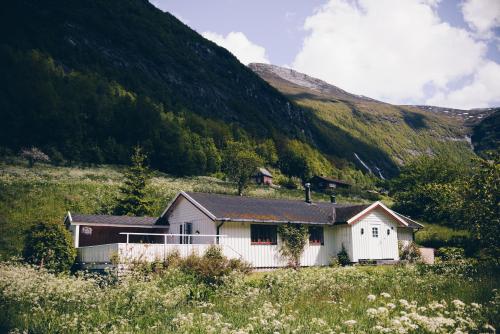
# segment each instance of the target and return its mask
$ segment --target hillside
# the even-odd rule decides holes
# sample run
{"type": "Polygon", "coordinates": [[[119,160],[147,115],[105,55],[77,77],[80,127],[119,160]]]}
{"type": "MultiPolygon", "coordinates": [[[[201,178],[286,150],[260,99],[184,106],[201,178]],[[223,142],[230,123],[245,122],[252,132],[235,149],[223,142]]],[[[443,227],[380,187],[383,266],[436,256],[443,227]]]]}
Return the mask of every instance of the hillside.
{"type": "Polygon", "coordinates": [[[221,149],[228,140],[259,142],[269,138],[309,140],[310,134],[302,110],[243,65],[228,51],[207,40],[171,15],[161,11],[145,0],[47,1],[21,0],[9,4],[0,14],[0,70],[4,79],[0,84],[0,146],[16,153],[20,148],[35,145],[58,160],[98,163],[127,163],[132,145],[141,144],[149,152],[153,167],[167,172],[191,175],[207,174],[216,171],[221,149]]]}
{"type": "Polygon", "coordinates": [[[498,154],[500,151],[500,109],[497,109],[496,111],[480,121],[477,125],[474,126],[473,131],[471,138],[475,150],[479,155],[483,155],[488,152],[495,152],[498,154]]]}
{"type": "MultiPolygon", "coordinates": [[[[36,222],[41,221],[62,221],[68,209],[73,212],[92,214],[111,214],[113,210],[123,179],[123,167],[107,165],[95,167],[59,167],[48,165],[38,164],[28,169],[22,161],[6,162],[0,162],[0,260],[2,256],[18,254],[22,248],[22,238],[26,230],[36,222]]],[[[158,172],[155,172],[147,190],[147,196],[153,203],[151,215],[160,215],[165,207],[178,191],[213,192],[227,194],[236,194],[236,185],[213,177],[199,176],[182,178],[158,172]]],[[[252,185],[244,194],[248,196],[271,198],[302,199],[304,195],[302,190],[277,189],[263,186],[252,185]]],[[[338,193],[337,197],[339,202],[367,202],[357,197],[347,197],[338,193]]],[[[313,193],[313,201],[328,201],[329,197],[323,194],[313,193]]]]}
{"type": "Polygon", "coordinates": [[[385,103],[363,96],[351,94],[337,87],[293,70],[265,64],[250,64],[249,67],[276,88],[306,110],[312,111],[309,115],[315,140],[322,151],[334,157],[334,161],[340,164],[344,161],[356,163],[359,168],[381,177],[387,177],[396,173],[399,165],[421,154],[446,154],[451,157],[467,159],[473,155],[469,142],[470,128],[466,127],[462,119],[448,116],[446,113],[430,112],[418,106],[398,106],[385,103]]]}

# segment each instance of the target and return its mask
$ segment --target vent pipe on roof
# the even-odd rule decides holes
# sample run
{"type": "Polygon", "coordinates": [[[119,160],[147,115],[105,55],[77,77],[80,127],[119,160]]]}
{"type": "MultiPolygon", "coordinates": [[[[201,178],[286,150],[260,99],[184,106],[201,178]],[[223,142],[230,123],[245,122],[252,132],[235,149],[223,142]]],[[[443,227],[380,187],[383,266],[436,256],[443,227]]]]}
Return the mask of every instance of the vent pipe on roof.
{"type": "Polygon", "coordinates": [[[310,203],[312,202],[311,199],[311,187],[310,183],[306,183],[305,186],[305,201],[306,203],[310,203]]]}
{"type": "Polygon", "coordinates": [[[331,194],[330,197],[330,202],[335,204],[336,202],[336,196],[335,194],[331,194]]]}

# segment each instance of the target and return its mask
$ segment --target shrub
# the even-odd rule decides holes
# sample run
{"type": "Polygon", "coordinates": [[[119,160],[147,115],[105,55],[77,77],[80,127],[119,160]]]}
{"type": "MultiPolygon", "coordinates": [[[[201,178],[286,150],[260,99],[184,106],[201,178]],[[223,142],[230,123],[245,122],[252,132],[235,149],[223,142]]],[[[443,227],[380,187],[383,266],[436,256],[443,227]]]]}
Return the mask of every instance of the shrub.
{"type": "Polygon", "coordinates": [[[399,254],[400,260],[407,261],[411,263],[414,263],[420,261],[421,257],[421,253],[416,243],[412,242],[409,243],[405,245],[401,242],[398,242],[399,254]]]}
{"type": "Polygon", "coordinates": [[[210,246],[202,257],[199,256],[193,253],[184,259],[180,259],[180,266],[181,270],[187,273],[192,274],[202,282],[208,284],[213,284],[217,285],[223,283],[223,278],[233,271],[250,272],[250,266],[242,260],[234,259],[230,260],[222,254],[220,247],[216,246],[210,246]]]}
{"type": "Polygon", "coordinates": [[[39,149],[35,147],[31,147],[30,149],[23,149],[20,154],[21,157],[26,159],[28,162],[30,168],[33,167],[36,162],[49,162],[50,160],[48,156],[43,152],[39,149]]]}
{"type": "Polygon", "coordinates": [[[341,264],[339,265],[345,266],[349,265],[351,262],[348,254],[346,249],[345,248],[344,244],[342,244],[342,246],[341,251],[337,254],[338,262],[341,264]]]}
{"type": "Polygon", "coordinates": [[[55,272],[67,272],[73,264],[76,256],[76,251],[73,246],[72,237],[62,224],[49,222],[40,222],[30,229],[25,238],[25,245],[23,253],[26,261],[46,268],[55,272]]]}
{"type": "Polygon", "coordinates": [[[291,225],[293,224],[288,224],[284,225],[280,225],[278,228],[278,232],[282,240],[282,243],[280,247],[280,252],[283,257],[287,260],[289,265],[294,268],[298,268],[300,265],[300,258],[303,252],[305,246],[307,242],[308,233],[308,229],[306,226],[299,224],[291,225]]]}
{"type": "Polygon", "coordinates": [[[439,248],[437,252],[437,256],[439,256],[442,261],[451,261],[460,260],[465,258],[465,253],[463,248],[455,247],[441,247],[443,248],[439,248]]]}

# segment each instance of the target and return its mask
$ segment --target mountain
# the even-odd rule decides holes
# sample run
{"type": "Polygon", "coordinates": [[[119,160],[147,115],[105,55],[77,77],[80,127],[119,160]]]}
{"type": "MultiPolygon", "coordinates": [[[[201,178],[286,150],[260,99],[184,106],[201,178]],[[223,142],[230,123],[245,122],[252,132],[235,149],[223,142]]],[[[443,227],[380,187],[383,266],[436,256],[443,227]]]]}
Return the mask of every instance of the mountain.
{"type": "Polygon", "coordinates": [[[153,167],[176,174],[203,174],[216,171],[220,163],[220,150],[228,140],[258,143],[267,139],[310,141],[310,133],[303,111],[241,63],[228,51],[207,40],[171,15],[161,11],[145,0],[51,0],[45,1],[21,0],[8,3],[0,13],[0,70],[3,79],[0,83],[0,148],[15,153],[24,147],[37,146],[49,153],[54,160],[91,163],[126,163],[132,147],[140,143],[150,154],[153,167]]]}
{"type": "Polygon", "coordinates": [[[267,65],[244,66],[228,51],[207,40],[171,15],[158,9],[145,0],[18,0],[4,6],[0,16],[0,155],[15,154],[25,147],[36,146],[48,154],[55,164],[127,163],[133,146],[141,145],[149,155],[152,167],[170,173],[185,175],[205,175],[220,171],[224,148],[229,141],[241,142],[249,149],[256,149],[268,164],[289,175],[306,178],[314,174],[327,175],[357,183],[372,182],[371,174],[381,177],[389,177],[396,174],[400,165],[417,155],[441,153],[466,158],[473,153],[466,138],[471,131],[458,119],[411,106],[396,106],[349,93],[337,87],[293,71],[267,65]]]}
{"type": "Polygon", "coordinates": [[[488,152],[496,152],[498,155],[500,152],[500,108],[497,108],[495,111],[475,125],[473,131],[471,138],[475,151],[480,155],[486,157],[488,152]]]}
{"type": "Polygon", "coordinates": [[[484,117],[485,111],[450,111],[450,115],[436,107],[416,106],[401,106],[393,105],[362,96],[353,94],[328,83],[290,69],[266,64],[249,64],[251,69],[269,83],[303,108],[310,111],[309,117],[313,128],[314,139],[322,151],[331,156],[339,165],[344,161],[355,162],[359,168],[363,169],[380,177],[390,176],[397,172],[398,166],[421,154],[445,154],[458,159],[466,159],[473,156],[470,143],[470,135],[472,130],[468,125],[468,120],[456,116],[468,113],[484,117]]]}

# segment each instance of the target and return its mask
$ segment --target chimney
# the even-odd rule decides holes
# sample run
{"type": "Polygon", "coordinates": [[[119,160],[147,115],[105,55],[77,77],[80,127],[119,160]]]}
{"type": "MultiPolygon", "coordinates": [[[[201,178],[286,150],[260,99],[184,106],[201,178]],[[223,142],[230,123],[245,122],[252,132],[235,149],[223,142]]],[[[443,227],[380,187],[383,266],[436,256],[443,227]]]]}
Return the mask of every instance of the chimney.
{"type": "Polygon", "coordinates": [[[305,202],[307,203],[311,203],[311,187],[310,183],[305,183],[305,202]]]}
{"type": "Polygon", "coordinates": [[[335,204],[336,202],[336,196],[335,194],[331,194],[330,197],[330,202],[335,204]]]}

